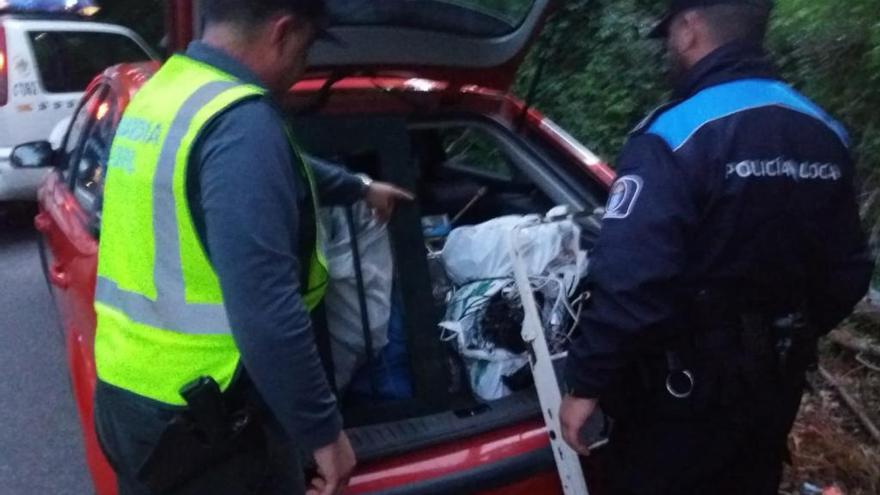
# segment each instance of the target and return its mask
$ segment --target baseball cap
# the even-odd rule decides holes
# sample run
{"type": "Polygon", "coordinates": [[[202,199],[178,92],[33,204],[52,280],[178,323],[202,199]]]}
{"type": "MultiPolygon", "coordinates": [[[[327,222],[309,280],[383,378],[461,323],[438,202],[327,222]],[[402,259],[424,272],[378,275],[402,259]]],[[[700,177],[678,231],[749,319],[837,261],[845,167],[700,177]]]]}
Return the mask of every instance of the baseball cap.
{"type": "Polygon", "coordinates": [[[773,5],[772,0],[671,0],[667,13],[649,34],[649,38],[664,38],[668,36],[668,31],[672,20],[680,13],[693,8],[706,7],[725,4],[751,6],[771,9],[773,5]]]}

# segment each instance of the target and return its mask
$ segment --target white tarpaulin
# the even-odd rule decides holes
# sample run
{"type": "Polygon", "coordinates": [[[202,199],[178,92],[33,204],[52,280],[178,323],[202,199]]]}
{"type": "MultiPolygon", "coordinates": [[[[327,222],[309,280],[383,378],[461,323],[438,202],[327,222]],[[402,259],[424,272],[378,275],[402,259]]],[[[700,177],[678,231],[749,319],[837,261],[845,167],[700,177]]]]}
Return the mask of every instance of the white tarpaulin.
{"type": "MultiPolygon", "coordinates": [[[[367,362],[367,353],[351,240],[345,208],[323,208],[321,214],[330,279],[325,299],[326,314],[334,363],[336,384],[339,390],[347,389],[354,373],[367,362]]],[[[394,269],[390,241],[386,226],[375,219],[370,209],[362,201],[353,207],[354,223],[361,260],[367,311],[374,354],[378,354],[388,344],[388,325],[390,316],[394,269]]]]}

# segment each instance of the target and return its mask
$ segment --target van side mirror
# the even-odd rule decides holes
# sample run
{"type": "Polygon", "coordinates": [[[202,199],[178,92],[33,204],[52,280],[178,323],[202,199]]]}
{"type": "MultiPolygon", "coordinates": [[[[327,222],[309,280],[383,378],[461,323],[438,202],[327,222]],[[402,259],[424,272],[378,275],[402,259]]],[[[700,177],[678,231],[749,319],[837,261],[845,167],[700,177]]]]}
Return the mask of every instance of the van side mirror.
{"type": "Polygon", "coordinates": [[[38,141],[23,144],[15,147],[10,157],[10,162],[13,167],[18,168],[33,169],[51,167],[54,165],[54,159],[55,153],[51,145],[48,141],[38,141]]]}

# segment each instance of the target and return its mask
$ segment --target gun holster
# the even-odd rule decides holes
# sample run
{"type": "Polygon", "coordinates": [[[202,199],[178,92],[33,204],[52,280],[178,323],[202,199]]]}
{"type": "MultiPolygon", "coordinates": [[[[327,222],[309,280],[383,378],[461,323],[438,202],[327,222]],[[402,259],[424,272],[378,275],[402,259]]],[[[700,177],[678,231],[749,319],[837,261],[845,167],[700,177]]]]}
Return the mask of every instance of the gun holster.
{"type": "Polygon", "coordinates": [[[651,411],[651,414],[674,418],[690,418],[714,414],[718,410],[731,410],[742,407],[776,407],[780,392],[798,389],[802,386],[804,371],[815,362],[817,340],[803,313],[795,311],[778,316],[755,305],[738,303],[735,294],[701,291],[691,303],[689,314],[675,325],[651,351],[639,359],[635,370],[630,375],[630,391],[628,401],[637,410],[651,411]]]}
{"type": "Polygon", "coordinates": [[[157,494],[178,494],[203,492],[205,487],[190,491],[186,486],[213,469],[232,469],[238,471],[234,476],[223,477],[248,486],[258,484],[268,469],[266,440],[257,409],[245,404],[232,411],[228,411],[226,399],[216,383],[211,377],[202,377],[182,388],[181,393],[187,403],[187,407],[173,417],[161,435],[159,441],[138,472],[138,479],[157,494]]]}

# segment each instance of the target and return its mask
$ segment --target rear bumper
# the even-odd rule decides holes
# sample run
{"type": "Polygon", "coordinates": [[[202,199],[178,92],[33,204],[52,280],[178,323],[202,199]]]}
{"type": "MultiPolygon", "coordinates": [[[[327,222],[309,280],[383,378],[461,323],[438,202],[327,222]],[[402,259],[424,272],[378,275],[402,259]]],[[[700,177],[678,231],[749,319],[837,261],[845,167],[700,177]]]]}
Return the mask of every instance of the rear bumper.
{"type": "Polygon", "coordinates": [[[0,148],[0,201],[35,201],[37,198],[37,190],[48,172],[48,169],[28,170],[16,169],[12,167],[9,160],[9,156],[11,152],[11,148],[0,148]]]}
{"type": "Polygon", "coordinates": [[[476,467],[469,470],[372,493],[371,495],[407,495],[432,494],[464,494],[469,493],[519,495],[532,495],[537,487],[541,495],[561,494],[561,490],[555,470],[555,463],[551,449],[547,447],[476,467]]]}
{"type": "Polygon", "coordinates": [[[540,420],[534,419],[482,433],[472,433],[463,438],[434,446],[415,448],[407,453],[372,461],[366,460],[351,481],[347,493],[351,495],[414,495],[424,493],[440,495],[560,495],[561,488],[546,428],[540,420]]]}

